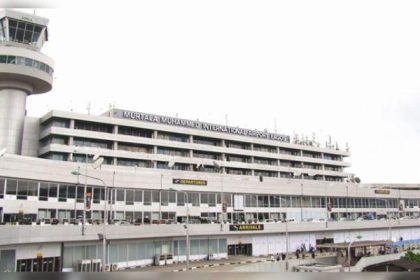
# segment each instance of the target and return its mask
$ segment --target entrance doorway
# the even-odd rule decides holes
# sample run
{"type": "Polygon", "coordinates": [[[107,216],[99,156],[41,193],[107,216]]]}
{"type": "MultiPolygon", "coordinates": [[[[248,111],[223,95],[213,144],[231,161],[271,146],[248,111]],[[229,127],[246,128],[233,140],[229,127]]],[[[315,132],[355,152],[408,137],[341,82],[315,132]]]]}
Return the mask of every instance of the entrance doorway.
{"type": "Polygon", "coordinates": [[[51,257],[47,258],[25,259],[17,260],[17,272],[56,272],[60,271],[60,257],[51,257]]]}
{"type": "Polygon", "coordinates": [[[237,244],[233,245],[228,245],[228,255],[241,255],[252,256],[252,244],[237,244]]]}

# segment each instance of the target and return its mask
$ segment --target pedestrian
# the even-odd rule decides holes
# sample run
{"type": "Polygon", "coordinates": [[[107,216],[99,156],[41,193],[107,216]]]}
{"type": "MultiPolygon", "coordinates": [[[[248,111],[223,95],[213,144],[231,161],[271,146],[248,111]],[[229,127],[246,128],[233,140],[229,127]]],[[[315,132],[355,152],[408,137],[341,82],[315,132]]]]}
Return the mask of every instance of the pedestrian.
{"type": "Polygon", "coordinates": [[[276,255],[276,261],[279,262],[280,260],[280,255],[278,252],[276,255]]]}

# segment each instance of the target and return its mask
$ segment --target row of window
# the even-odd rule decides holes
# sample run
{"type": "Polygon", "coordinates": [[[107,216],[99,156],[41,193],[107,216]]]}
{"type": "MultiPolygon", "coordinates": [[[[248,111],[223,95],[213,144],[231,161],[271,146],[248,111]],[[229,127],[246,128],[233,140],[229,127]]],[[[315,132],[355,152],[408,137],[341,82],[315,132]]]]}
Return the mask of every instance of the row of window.
{"type": "MultiPolygon", "coordinates": [[[[149,259],[153,259],[156,254],[171,254],[175,256],[185,256],[187,253],[187,245],[185,240],[164,240],[160,241],[129,241],[113,243],[111,242],[109,246],[109,263],[116,263],[149,259]]],[[[82,259],[101,259],[102,255],[102,245],[88,245],[84,246],[76,246],[64,247],[63,256],[63,268],[73,268],[77,266],[78,262],[82,259]]],[[[227,254],[227,239],[215,239],[192,239],[189,244],[190,250],[190,255],[198,255],[227,254]]]]}
{"type": "MultiPolygon", "coordinates": [[[[122,203],[126,205],[135,205],[135,203],[141,203],[144,205],[150,205],[153,203],[161,203],[161,205],[166,206],[170,203],[180,206],[185,205],[186,201],[193,206],[207,206],[214,207],[222,201],[226,202],[227,206],[234,206],[235,197],[242,197],[243,207],[257,207],[261,208],[270,207],[288,207],[321,208],[326,207],[326,198],[328,203],[333,208],[387,208],[398,208],[399,204],[397,199],[388,199],[340,197],[294,196],[228,193],[200,192],[189,192],[185,193],[181,192],[163,190],[119,189],[109,189],[108,200],[113,203],[122,203]]],[[[83,202],[84,192],[84,186],[80,185],[46,182],[41,182],[29,180],[5,179],[0,177],[0,198],[4,198],[4,194],[9,195],[13,195],[20,199],[26,199],[30,196],[46,201],[50,198],[56,199],[61,202],[65,202],[69,199],[79,202],[83,202]]],[[[91,194],[93,203],[99,203],[105,199],[104,187],[88,186],[86,192],[91,194]]],[[[404,204],[408,207],[420,207],[420,199],[405,199],[404,204]]]]}
{"type": "MultiPolygon", "coordinates": [[[[225,167],[225,173],[227,174],[251,176],[256,176],[289,178],[295,178],[293,172],[271,171],[255,169],[252,174],[252,169],[225,167]]],[[[161,169],[170,169],[188,171],[195,171],[215,173],[220,171],[212,165],[203,165],[183,163],[176,163],[171,167],[169,167],[169,161],[156,161],[156,168],[161,169]]],[[[105,159],[103,164],[110,165],[126,166],[148,168],[153,168],[154,164],[152,160],[147,160],[124,158],[118,157],[114,159],[113,157],[102,157],[105,159]]],[[[86,163],[86,155],[74,153],[71,159],[67,153],[55,152],[51,152],[41,156],[44,158],[62,161],[70,160],[75,162],[86,163]]],[[[299,178],[310,180],[341,181],[344,179],[338,176],[318,175],[318,174],[309,176],[308,174],[302,174],[299,178]]],[[[88,156],[88,162],[92,162],[92,156],[88,156]]],[[[338,168],[334,171],[343,171],[338,168]]],[[[163,153],[161,149],[159,153],[163,153]]],[[[279,165],[284,166],[284,163],[279,165]]]]}
{"type": "Polygon", "coordinates": [[[42,62],[29,58],[22,57],[18,56],[14,56],[8,55],[9,56],[4,55],[0,55],[0,63],[6,64],[10,64],[23,65],[37,69],[45,72],[52,76],[53,72],[53,68],[42,62]]]}
{"type": "MultiPolygon", "coordinates": [[[[197,136],[193,136],[182,134],[165,132],[161,131],[156,131],[156,135],[154,137],[154,130],[122,126],[118,126],[116,130],[114,125],[86,121],[74,120],[74,128],[77,129],[85,130],[108,133],[115,133],[139,137],[163,139],[165,140],[181,142],[190,142],[192,137],[192,143],[215,146],[224,146],[229,148],[259,151],[273,153],[277,153],[315,158],[324,158],[324,159],[340,161],[342,160],[342,156],[329,154],[322,154],[319,152],[311,152],[288,148],[260,145],[248,143],[197,136]]],[[[52,118],[41,124],[44,129],[53,126],[70,128],[70,119],[52,118]],[[53,119],[57,121],[52,122],[53,119]]]]}
{"type": "Polygon", "coordinates": [[[20,21],[9,19],[8,22],[8,33],[9,37],[7,38],[6,28],[2,28],[6,26],[6,22],[4,19],[1,23],[0,34],[0,40],[2,39],[3,41],[7,40],[27,44],[36,45],[43,28],[41,25],[20,21]]]}

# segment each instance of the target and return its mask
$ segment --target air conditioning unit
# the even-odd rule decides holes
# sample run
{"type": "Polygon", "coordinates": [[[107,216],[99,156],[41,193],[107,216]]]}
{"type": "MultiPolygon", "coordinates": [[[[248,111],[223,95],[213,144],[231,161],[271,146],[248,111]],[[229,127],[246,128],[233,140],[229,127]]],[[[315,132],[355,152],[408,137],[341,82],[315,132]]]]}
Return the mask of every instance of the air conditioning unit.
{"type": "Polygon", "coordinates": [[[110,264],[106,264],[104,268],[105,273],[106,272],[110,272],[111,270],[111,265],[110,264]]]}
{"type": "Polygon", "coordinates": [[[115,263],[111,265],[111,271],[118,271],[118,265],[119,264],[115,263]]]}

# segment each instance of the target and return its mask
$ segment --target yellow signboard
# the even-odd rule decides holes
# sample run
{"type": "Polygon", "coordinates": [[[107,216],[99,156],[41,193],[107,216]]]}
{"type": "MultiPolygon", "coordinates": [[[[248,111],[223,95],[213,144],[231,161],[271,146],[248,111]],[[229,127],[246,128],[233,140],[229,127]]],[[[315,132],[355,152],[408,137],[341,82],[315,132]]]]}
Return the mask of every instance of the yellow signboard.
{"type": "Polygon", "coordinates": [[[173,182],[173,184],[177,184],[192,185],[198,185],[205,186],[207,185],[207,181],[205,180],[187,179],[175,179],[174,177],[173,182]]]}
{"type": "Polygon", "coordinates": [[[229,229],[231,230],[229,231],[259,231],[264,230],[264,225],[262,224],[242,224],[240,225],[230,225],[229,229]]]}
{"type": "Polygon", "coordinates": [[[390,194],[390,190],[381,189],[377,189],[373,192],[375,192],[375,194],[390,194]]]}

